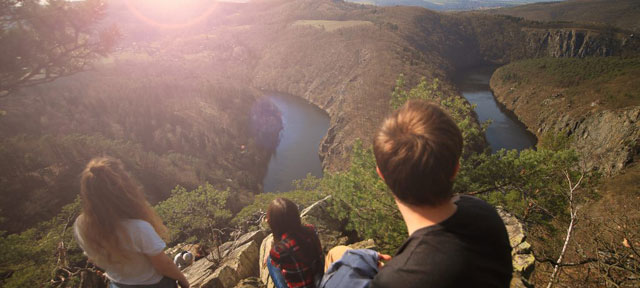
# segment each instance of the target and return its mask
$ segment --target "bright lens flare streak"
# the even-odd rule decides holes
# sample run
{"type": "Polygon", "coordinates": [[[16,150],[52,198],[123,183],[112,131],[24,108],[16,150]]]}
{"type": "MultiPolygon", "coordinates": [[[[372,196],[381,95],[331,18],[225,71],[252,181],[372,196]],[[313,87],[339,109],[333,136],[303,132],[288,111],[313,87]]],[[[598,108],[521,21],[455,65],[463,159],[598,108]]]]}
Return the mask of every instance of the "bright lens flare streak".
{"type": "Polygon", "coordinates": [[[178,11],[185,6],[183,5],[191,1],[173,0],[159,0],[147,1],[123,0],[128,9],[138,18],[142,21],[152,26],[168,29],[178,29],[188,27],[203,21],[207,19],[217,8],[217,1],[211,1],[207,8],[198,16],[181,23],[166,23],[153,19],[141,11],[143,5],[137,5],[133,3],[144,3],[147,5],[152,5],[156,8],[161,8],[168,11],[178,11]]]}

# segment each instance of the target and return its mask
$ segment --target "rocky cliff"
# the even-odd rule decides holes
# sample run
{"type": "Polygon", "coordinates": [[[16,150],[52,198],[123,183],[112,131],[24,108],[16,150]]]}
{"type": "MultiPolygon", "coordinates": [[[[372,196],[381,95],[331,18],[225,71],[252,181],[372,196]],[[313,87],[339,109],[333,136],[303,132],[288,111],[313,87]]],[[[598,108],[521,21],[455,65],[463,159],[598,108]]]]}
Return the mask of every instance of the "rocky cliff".
{"type": "Polygon", "coordinates": [[[638,60],[607,58],[596,59],[559,61],[551,59],[531,60],[513,63],[496,70],[490,84],[497,101],[516,114],[520,121],[539,138],[548,133],[563,133],[570,136],[570,145],[581,154],[584,168],[598,170],[607,175],[615,174],[632,162],[640,153],[640,112],[637,76],[640,72],[637,66],[638,60]],[[569,73],[567,69],[577,69],[581,71],[569,73]]]}
{"type": "Polygon", "coordinates": [[[526,54],[531,57],[543,57],[547,56],[556,57],[579,57],[581,58],[589,56],[609,56],[618,55],[624,52],[625,50],[638,45],[636,36],[599,30],[567,28],[555,29],[533,28],[523,28],[522,31],[525,34],[526,54]]]}

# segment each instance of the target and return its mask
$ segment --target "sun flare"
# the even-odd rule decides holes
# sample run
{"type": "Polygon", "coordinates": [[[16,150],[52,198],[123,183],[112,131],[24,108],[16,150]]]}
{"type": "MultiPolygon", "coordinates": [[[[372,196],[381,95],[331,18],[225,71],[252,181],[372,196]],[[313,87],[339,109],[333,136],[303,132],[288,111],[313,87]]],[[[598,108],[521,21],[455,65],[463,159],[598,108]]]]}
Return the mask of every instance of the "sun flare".
{"type": "Polygon", "coordinates": [[[217,7],[217,1],[185,0],[123,0],[127,7],[135,16],[146,24],[161,28],[170,29],[176,29],[189,27],[205,20],[213,14],[217,7]]]}

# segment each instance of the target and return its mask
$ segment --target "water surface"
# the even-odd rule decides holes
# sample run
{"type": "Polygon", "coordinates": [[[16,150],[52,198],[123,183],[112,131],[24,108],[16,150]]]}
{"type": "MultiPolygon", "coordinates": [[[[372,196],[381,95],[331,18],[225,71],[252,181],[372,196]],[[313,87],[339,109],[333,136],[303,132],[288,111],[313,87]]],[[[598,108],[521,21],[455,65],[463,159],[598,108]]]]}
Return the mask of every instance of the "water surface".
{"type": "Polygon", "coordinates": [[[535,136],[527,130],[523,124],[519,122],[513,113],[503,108],[496,101],[493,94],[490,89],[489,84],[490,78],[497,67],[493,66],[484,66],[475,68],[466,69],[458,74],[454,82],[467,100],[473,104],[477,105],[475,110],[481,123],[490,119],[493,121],[486,131],[486,137],[493,153],[501,149],[514,149],[521,150],[535,146],[537,140],[535,136]]]}
{"type": "Polygon", "coordinates": [[[264,192],[284,192],[292,189],[291,181],[305,178],[308,173],[317,177],[323,177],[322,166],[318,152],[321,141],[329,129],[329,116],[321,109],[301,98],[296,96],[274,93],[266,94],[282,113],[283,129],[280,135],[280,140],[275,153],[270,160],[267,172],[263,182],[264,192]]]}

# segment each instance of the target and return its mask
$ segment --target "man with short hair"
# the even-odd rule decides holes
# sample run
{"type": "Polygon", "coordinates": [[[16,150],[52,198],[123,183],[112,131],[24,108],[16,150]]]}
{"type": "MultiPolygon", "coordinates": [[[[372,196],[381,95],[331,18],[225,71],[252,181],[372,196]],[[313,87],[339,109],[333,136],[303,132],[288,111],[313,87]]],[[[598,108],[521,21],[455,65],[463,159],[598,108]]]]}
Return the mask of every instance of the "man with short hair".
{"type": "Polygon", "coordinates": [[[371,283],[370,287],[509,287],[512,274],[511,249],[505,226],[494,208],[482,200],[469,196],[454,196],[452,190],[454,179],[460,167],[459,160],[462,152],[463,142],[461,132],[451,117],[436,104],[412,99],[385,120],[374,140],[374,150],[378,173],[391,190],[408,230],[410,236],[400,248],[394,257],[382,267],[371,283]]]}

